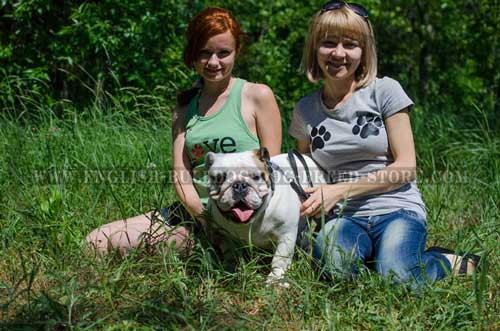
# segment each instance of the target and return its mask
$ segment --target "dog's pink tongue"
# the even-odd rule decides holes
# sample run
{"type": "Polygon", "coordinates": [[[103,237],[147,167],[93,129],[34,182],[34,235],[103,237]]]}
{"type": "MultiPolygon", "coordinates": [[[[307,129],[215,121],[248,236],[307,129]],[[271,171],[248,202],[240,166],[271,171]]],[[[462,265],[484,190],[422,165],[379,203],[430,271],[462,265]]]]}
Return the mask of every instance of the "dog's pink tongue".
{"type": "Polygon", "coordinates": [[[239,208],[236,207],[231,209],[234,214],[235,214],[239,221],[243,223],[248,221],[254,212],[254,210],[252,209],[243,210],[239,208]]]}

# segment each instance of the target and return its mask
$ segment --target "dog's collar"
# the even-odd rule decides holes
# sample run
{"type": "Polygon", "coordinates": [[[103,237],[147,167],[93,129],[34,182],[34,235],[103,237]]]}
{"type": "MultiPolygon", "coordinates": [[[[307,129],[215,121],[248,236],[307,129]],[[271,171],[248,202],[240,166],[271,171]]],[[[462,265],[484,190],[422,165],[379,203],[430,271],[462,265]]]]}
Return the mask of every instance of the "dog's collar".
{"type": "Polygon", "coordinates": [[[274,192],[275,188],[275,180],[274,175],[275,171],[281,171],[280,167],[276,164],[271,162],[272,161],[267,161],[266,164],[269,175],[270,187],[272,192],[274,192]]]}

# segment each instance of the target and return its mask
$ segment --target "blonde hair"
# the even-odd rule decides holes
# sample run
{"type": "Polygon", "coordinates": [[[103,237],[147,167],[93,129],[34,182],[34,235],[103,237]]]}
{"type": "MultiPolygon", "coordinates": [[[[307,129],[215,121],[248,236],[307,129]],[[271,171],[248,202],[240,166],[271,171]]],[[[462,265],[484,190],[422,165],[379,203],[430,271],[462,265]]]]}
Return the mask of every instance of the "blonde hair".
{"type": "Polygon", "coordinates": [[[308,36],[305,45],[303,54],[302,65],[307,77],[311,82],[316,83],[324,76],[322,71],[317,62],[317,53],[321,40],[327,36],[332,35],[349,38],[358,41],[362,50],[362,58],[356,73],[357,88],[365,87],[375,79],[377,74],[377,59],[374,35],[370,22],[354,12],[347,5],[341,8],[324,12],[319,11],[313,18],[309,28],[308,36]]]}

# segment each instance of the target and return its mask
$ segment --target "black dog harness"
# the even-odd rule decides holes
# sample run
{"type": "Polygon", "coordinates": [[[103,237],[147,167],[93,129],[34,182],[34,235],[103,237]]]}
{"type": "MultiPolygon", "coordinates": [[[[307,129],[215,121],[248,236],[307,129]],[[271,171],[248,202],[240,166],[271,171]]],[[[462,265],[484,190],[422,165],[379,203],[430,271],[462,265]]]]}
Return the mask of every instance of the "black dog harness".
{"type": "MultiPolygon", "coordinates": [[[[295,157],[301,162],[306,174],[309,186],[313,187],[310,171],[304,158],[298,151],[294,149],[290,149],[288,152],[288,157],[294,176],[289,183],[293,190],[297,193],[299,197],[302,202],[308,199],[310,195],[303,188],[300,183],[297,164],[295,160],[295,157]]],[[[268,160],[267,165],[268,171],[270,175],[270,182],[271,190],[274,191],[275,185],[274,172],[277,171],[281,173],[281,175],[285,176],[284,171],[276,164],[269,161],[268,160]]]]}
{"type": "Polygon", "coordinates": [[[294,190],[299,196],[302,202],[309,198],[310,194],[306,193],[300,184],[300,180],[299,178],[297,164],[295,160],[295,156],[301,162],[306,174],[309,186],[313,187],[310,171],[304,158],[297,150],[293,149],[289,149],[288,153],[288,157],[292,170],[294,174],[294,178],[290,184],[294,190]]]}

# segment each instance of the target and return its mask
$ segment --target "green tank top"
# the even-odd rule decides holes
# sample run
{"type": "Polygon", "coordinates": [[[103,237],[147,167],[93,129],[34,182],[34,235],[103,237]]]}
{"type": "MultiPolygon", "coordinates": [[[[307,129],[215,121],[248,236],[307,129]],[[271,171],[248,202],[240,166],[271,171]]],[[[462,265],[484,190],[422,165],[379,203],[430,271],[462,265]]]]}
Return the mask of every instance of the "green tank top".
{"type": "Polygon", "coordinates": [[[185,144],[185,148],[189,157],[192,166],[193,182],[203,204],[206,204],[208,200],[208,179],[205,167],[205,155],[210,151],[218,153],[231,153],[251,150],[260,148],[260,144],[258,139],[248,128],[241,114],[241,93],[245,80],[237,78],[233,86],[225,103],[217,113],[207,116],[202,116],[198,114],[198,101],[200,96],[199,92],[189,103],[185,121],[186,125],[185,144]]]}

